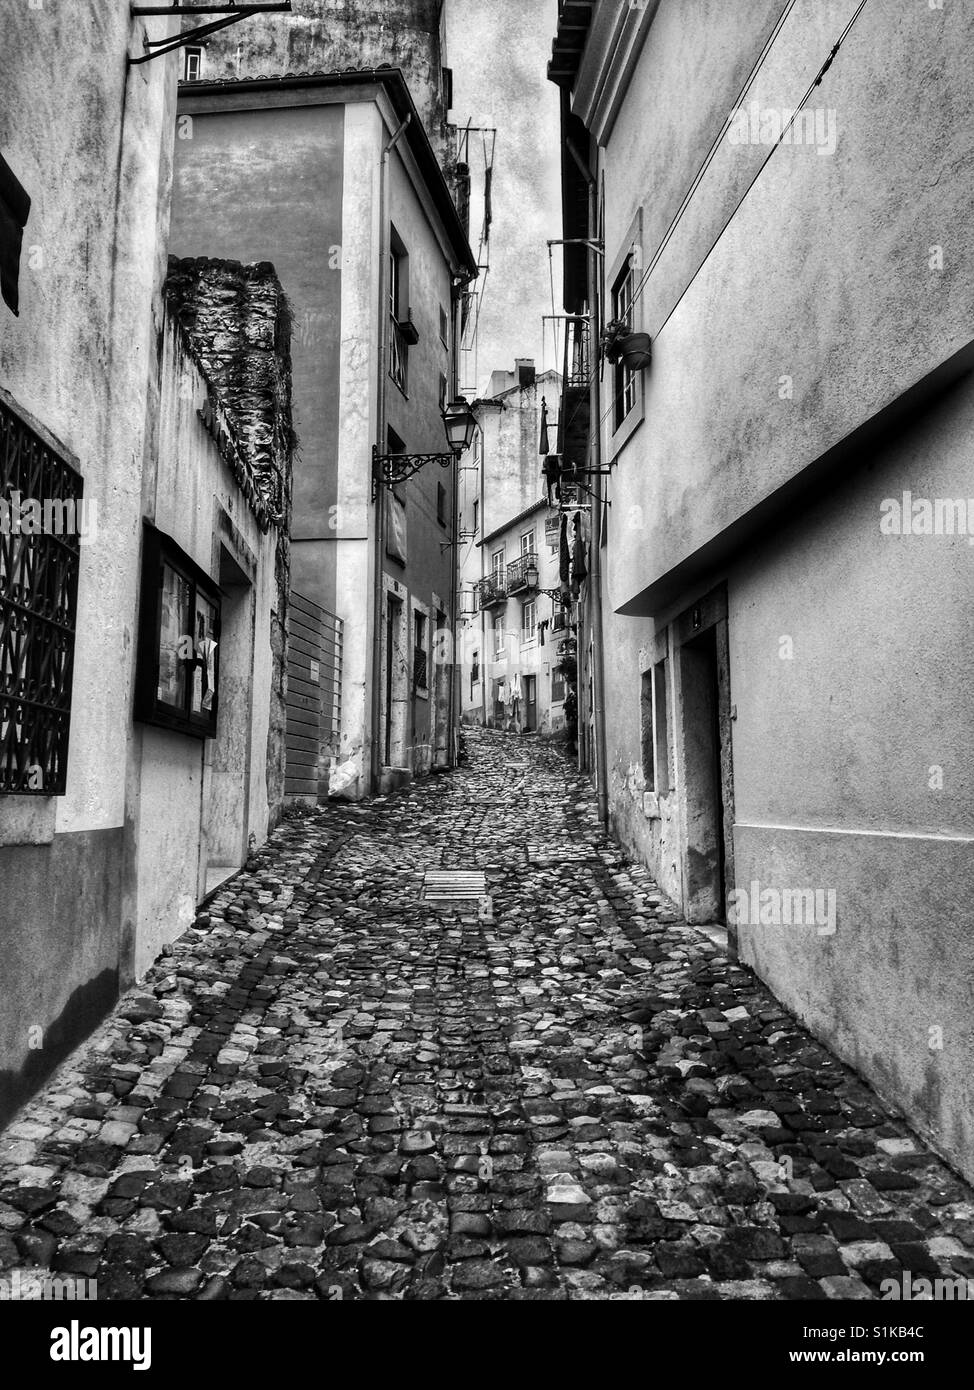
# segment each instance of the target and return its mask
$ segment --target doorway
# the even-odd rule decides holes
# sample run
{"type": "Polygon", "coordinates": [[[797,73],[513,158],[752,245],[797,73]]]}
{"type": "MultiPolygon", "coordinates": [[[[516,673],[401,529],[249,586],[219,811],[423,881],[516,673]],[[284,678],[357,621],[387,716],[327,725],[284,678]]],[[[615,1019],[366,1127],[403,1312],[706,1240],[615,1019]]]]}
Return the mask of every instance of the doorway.
{"type": "Polygon", "coordinates": [[[402,600],[387,592],[384,640],[384,694],[385,720],[383,750],[383,766],[401,768],[405,765],[406,722],[408,699],[408,682],[405,656],[408,638],[405,629],[405,607],[402,600]]]}
{"type": "Polygon", "coordinates": [[[727,621],[724,615],[704,626],[699,607],[688,624],[693,631],[679,646],[686,841],[683,870],[684,916],[692,924],[727,924],[727,888],[733,885],[733,789],[730,739],[731,723],[727,621]]]}
{"type": "Polygon", "coordinates": [[[204,889],[207,893],[244,864],[248,849],[253,660],[253,590],[249,578],[228,551],[220,545],[219,581],[222,597],[219,637],[219,698],[216,737],[207,744],[207,777],[203,822],[204,889]]]}
{"type": "Polygon", "coordinates": [[[537,731],[538,724],[537,719],[537,678],[534,674],[524,678],[525,732],[533,733],[537,731]]]}

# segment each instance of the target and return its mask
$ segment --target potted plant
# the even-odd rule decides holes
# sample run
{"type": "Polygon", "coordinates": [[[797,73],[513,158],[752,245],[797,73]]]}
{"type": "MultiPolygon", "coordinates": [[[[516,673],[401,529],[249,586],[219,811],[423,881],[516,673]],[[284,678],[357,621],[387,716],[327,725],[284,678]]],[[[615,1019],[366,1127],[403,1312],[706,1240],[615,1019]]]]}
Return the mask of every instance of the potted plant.
{"type": "Polygon", "coordinates": [[[601,336],[601,344],[604,357],[613,365],[620,362],[630,370],[635,371],[645,368],[651,362],[651,338],[649,334],[640,332],[633,332],[625,322],[614,318],[608,323],[601,336]]]}

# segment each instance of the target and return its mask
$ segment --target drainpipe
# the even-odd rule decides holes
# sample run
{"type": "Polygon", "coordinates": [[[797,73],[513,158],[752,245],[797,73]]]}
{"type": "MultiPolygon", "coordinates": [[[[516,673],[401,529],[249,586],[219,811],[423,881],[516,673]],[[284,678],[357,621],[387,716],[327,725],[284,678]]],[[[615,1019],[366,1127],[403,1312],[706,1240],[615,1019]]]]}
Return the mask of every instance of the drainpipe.
{"type": "MultiPolygon", "coordinates": [[[[379,350],[376,425],[375,440],[380,452],[386,452],[386,390],[389,316],[387,302],[390,244],[388,205],[388,173],[390,156],[404,134],[412,118],[408,114],[383,148],[380,170],[380,263],[379,286],[379,350]]],[[[384,486],[380,485],[375,504],[375,536],[373,618],[373,666],[371,716],[370,780],[372,793],[377,794],[380,788],[382,760],[382,691],[381,687],[383,632],[382,618],[386,499],[384,486]]]]}
{"type": "Polygon", "coordinates": [[[594,671],[592,712],[595,731],[597,796],[599,820],[604,827],[609,824],[604,686],[604,653],[601,554],[601,526],[603,497],[601,415],[601,385],[598,367],[599,319],[599,288],[600,280],[598,254],[595,248],[599,235],[597,180],[587,161],[569,140],[568,148],[589,187],[589,214],[588,291],[590,322],[590,465],[594,473],[590,511],[591,525],[590,568],[588,589],[593,645],[594,671]]]}

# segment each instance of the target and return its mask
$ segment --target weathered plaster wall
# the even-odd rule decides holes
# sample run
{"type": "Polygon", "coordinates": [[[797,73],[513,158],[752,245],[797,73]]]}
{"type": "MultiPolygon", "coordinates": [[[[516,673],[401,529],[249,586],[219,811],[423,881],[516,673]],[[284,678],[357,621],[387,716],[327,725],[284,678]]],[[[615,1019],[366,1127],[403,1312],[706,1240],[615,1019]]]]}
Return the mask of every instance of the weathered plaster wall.
{"type": "MultiPolygon", "coordinates": [[[[974,309],[974,241],[965,197],[946,194],[966,187],[974,167],[974,129],[955,114],[971,106],[974,75],[965,60],[967,15],[961,7],[867,5],[810,103],[834,114],[835,152],[794,144],[778,148],[748,191],[769,147],[724,140],[639,301],[643,328],[655,336],[653,364],[646,378],[646,420],[623,451],[613,488],[643,508],[643,529],[621,534],[609,557],[608,590],[613,608],[660,606],[644,591],[968,342],[974,309]],[[931,244],[945,249],[944,269],[929,268],[931,244]],[[700,263],[731,211],[734,217],[704,265],[700,263]]],[[[643,206],[646,265],[713,136],[718,132],[770,25],[771,5],[739,11],[714,3],[691,7],[662,0],[606,155],[606,255],[611,266],[635,210],[643,206]]],[[[855,9],[854,0],[830,0],[793,9],[748,98],[763,108],[794,108],[855,9]]]]}
{"type": "MultiPolygon", "coordinates": [[[[386,380],[385,406],[386,422],[404,442],[406,452],[445,451],[446,445],[442,416],[443,393],[453,395],[448,331],[446,341],[440,336],[440,311],[450,320],[452,287],[450,266],[424,198],[419,195],[407,165],[408,153],[400,144],[389,159],[388,214],[409,255],[409,307],[420,338],[409,350],[407,390],[404,394],[391,379],[386,380]]],[[[432,655],[433,595],[439,595],[448,606],[454,587],[455,552],[447,544],[452,539],[455,498],[453,469],[429,464],[397,491],[404,499],[408,546],[405,569],[385,555],[384,571],[407,586],[411,600],[428,610],[427,649],[432,655]],[[444,513],[446,525],[439,524],[437,498],[440,484],[445,488],[444,513]]],[[[435,733],[432,670],[430,665],[430,697],[411,693],[407,724],[408,765],[421,775],[432,766],[435,733]]],[[[414,644],[412,620],[410,616],[409,667],[411,674],[414,644]]]]}
{"type": "MultiPolygon", "coordinates": [[[[657,339],[646,379],[645,420],[622,451],[611,481],[605,632],[609,791],[614,826],[678,902],[682,899],[686,832],[678,810],[687,789],[671,729],[681,716],[679,682],[670,661],[671,792],[659,820],[646,818],[641,769],[640,679],[668,622],[722,578],[728,583],[737,886],[836,890],[839,923],[833,937],[809,927],[740,928],[740,952],[797,1014],[861,1071],[956,1163],[971,1171],[970,1016],[974,965],[968,906],[974,884],[974,771],[964,712],[971,675],[967,536],[881,537],[880,502],[908,490],[920,498],[970,497],[971,378],[935,403],[913,407],[914,425],[893,441],[859,445],[839,478],[786,509],[707,572],[658,584],[674,567],[970,341],[972,244],[965,193],[974,157],[970,125],[955,118],[970,103],[972,76],[960,61],[966,20],[959,9],[867,5],[812,102],[835,111],[835,153],[795,145],[776,151],[699,273],[700,262],[769,148],[723,143],[639,301],[640,326],[653,334],[687,290],[657,339]]],[[[607,263],[612,263],[639,206],[645,218],[643,265],[650,258],[769,31],[779,6],[685,6],[662,0],[605,158],[607,263]]],[[[850,3],[795,6],[751,95],[762,109],[795,105],[852,13],[850,3]]]]}
{"type": "Polygon", "coordinates": [[[974,384],[969,377],[900,437],[870,457],[860,474],[794,522],[775,546],[741,559],[729,579],[733,698],[740,716],[734,726],[736,880],[742,886],[813,888],[836,892],[837,924],[831,937],[806,927],[742,927],[741,954],[793,1009],[895,1102],[959,1165],[972,1172],[974,1097],[970,1067],[974,948],[970,904],[974,897],[974,755],[967,712],[974,669],[970,623],[969,536],[880,535],[880,503],[910,490],[916,497],[949,498],[970,496],[970,441],[974,427],[974,384]],[[794,643],[794,659],[782,660],[780,642],[786,636],[794,643]],[[943,1028],[943,1049],[938,1049],[933,1028],[943,1028]]]}
{"type": "MultiPolygon", "coordinates": [[[[51,806],[42,844],[20,849],[21,811],[0,805],[7,847],[0,849],[0,934],[5,942],[0,1021],[0,1066],[6,1079],[1,1109],[7,1114],[99,1019],[130,976],[135,896],[122,874],[127,834],[125,800],[140,533],[141,463],[153,335],[160,323],[175,92],[174,59],[127,70],[125,53],[141,51],[146,28],[123,8],[69,1],[41,8],[7,6],[0,56],[0,149],[32,199],[20,279],[20,318],[0,306],[0,384],[74,454],[85,479],[85,497],[97,504],[98,534],[82,547],[67,793],[51,806]]],[[[153,38],[165,35],[170,21],[151,21],[153,38]]]]}
{"type": "Polygon", "coordinates": [[[329,72],[385,66],[401,67],[428,133],[437,149],[445,152],[445,117],[441,23],[442,0],[377,0],[374,4],[352,3],[348,0],[293,0],[291,14],[255,16],[205,41],[204,78],[213,79],[315,72],[329,72]]]}
{"type": "Polygon", "coordinates": [[[219,585],[227,556],[236,572],[251,585],[240,620],[234,624],[234,649],[221,652],[220,680],[230,683],[226,705],[221,698],[216,740],[204,742],[179,733],[136,725],[132,804],[133,833],[136,842],[138,903],[134,969],[141,977],[163,947],[189,926],[205,884],[207,863],[226,864],[226,846],[235,836],[241,864],[251,832],[259,843],[266,839],[269,817],[267,762],[268,725],[275,674],[271,657],[271,610],[276,598],[277,527],[262,529],[238,482],[198,415],[210,388],[190,353],[186,331],[167,315],[158,365],[158,401],[145,469],[145,517],[174,540],[219,585]],[[243,728],[228,728],[228,721],[246,719],[243,728]],[[223,762],[214,777],[214,759],[223,762]]]}

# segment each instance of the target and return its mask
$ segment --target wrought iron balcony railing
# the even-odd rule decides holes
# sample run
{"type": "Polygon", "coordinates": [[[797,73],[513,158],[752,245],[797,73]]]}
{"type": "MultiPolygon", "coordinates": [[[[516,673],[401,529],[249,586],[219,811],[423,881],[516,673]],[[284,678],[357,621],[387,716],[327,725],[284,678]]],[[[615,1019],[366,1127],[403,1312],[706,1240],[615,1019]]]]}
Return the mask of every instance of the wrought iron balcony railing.
{"type": "Polygon", "coordinates": [[[531,553],[523,555],[516,561],[508,565],[507,580],[507,592],[512,595],[529,588],[527,575],[529,569],[533,568],[537,576],[538,568],[538,558],[536,554],[531,553]]]}
{"type": "Polygon", "coordinates": [[[478,582],[476,589],[477,596],[480,609],[486,609],[507,601],[507,592],[504,578],[499,574],[493,574],[478,582]]]}

